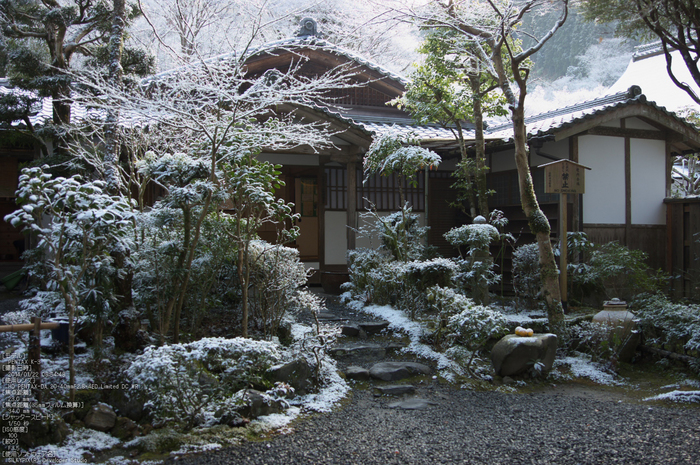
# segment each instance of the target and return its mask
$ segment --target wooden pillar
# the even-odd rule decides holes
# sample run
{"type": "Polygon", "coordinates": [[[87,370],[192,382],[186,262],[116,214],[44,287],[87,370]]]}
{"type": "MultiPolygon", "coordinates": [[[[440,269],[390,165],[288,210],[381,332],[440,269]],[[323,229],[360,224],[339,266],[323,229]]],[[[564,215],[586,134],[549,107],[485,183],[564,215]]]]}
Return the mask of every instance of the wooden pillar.
{"type": "Polygon", "coordinates": [[[39,387],[41,384],[41,347],[40,343],[41,337],[41,317],[32,317],[30,322],[34,325],[30,335],[30,344],[28,354],[28,359],[32,374],[31,385],[38,402],[42,402],[42,393],[39,387]]]}
{"type": "Polygon", "coordinates": [[[560,228],[560,283],[561,301],[563,309],[566,311],[568,306],[567,291],[568,286],[567,283],[567,259],[568,253],[567,232],[568,194],[562,193],[560,196],[560,200],[559,204],[560,208],[559,216],[560,228]]]}
{"type": "MultiPolygon", "coordinates": [[[[581,212],[581,199],[583,194],[573,194],[572,215],[572,231],[582,231],[581,212]]],[[[575,163],[579,163],[579,155],[578,136],[572,136],[570,139],[570,154],[569,159],[575,163]]]]}
{"type": "Polygon", "coordinates": [[[318,204],[317,208],[318,216],[318,248],[319,268],[324,270],[325,260],[325,210],[327,190],[325,171],[325,164],[329,157],[321,157],[317,176],[318,196],[318,204]]]}
{"type": "Polygon", "coordinates": [[[346,219],[347,231],[347,250],[354,250],[356,247],[356,235],[355,230],[357,226],[356,222],[357,202],[357,166],[356,162],[349,162],[346,164],[347,170],[347,215],[346,219]]]}

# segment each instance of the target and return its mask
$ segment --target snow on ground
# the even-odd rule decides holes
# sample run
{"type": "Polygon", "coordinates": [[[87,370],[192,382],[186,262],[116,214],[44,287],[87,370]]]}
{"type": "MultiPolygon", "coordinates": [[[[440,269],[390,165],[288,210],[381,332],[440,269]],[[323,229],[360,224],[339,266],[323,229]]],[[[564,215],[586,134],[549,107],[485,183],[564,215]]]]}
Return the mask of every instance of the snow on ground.
{"type": "Polygon", "coordinates": [[[425,329],[419,322],[413,321],[406,315],[404,311],[395,309],[387,305],[383,306],[371,305],[360,309],[361,311],[383,319],[389,322],[389,328],[395,331],[400,331],[408,335],[410,339],[410,345],[402,350],[405,352],[413,353],[419,356],[427,359],[436,361],[441,376],[449,381],[453,381],[456,374],[463,374],[462,368],[456,363],[444,354],[435,351],[428,345],[420,342],[420,338],[424,334],[425,329]]]}
{"type": "Polygon", "coordinates": [[[555,360],[554,367],[560,367],[563,365],[569,365],[571,376],[576,377],[587,378],[599,384],[608,385],[618,385],[622,383],[617,380],[615,376],[607,372],[597,363],[591,361],[591,355],[576,352],[576,356],[570,356],[560,359],[555,360]]]}
{"type": "Polygon", "coordinates": [[[669,392],[650,397],[643,399],[646,401],[669,400],[674,402],[693,403],[700,403],[700,391],[689,391],[675,390],[670,392],[669,392]]]}
{"type": "Polygon", "coordinates": [[[86,462],[84,454],[111,449],[121,441],[108,434],[86,428],[80,428],[73,431],[63,446],[53,445],[40,446],[31,450],[26,457],[28,463],[58,463],[65,465],[82,464],[86,462]]]}
{"type": "Polygon", "coordinates": [[[513,305],[503,306],[505,307],[492,306],[491,308],[500,312],[507,321],[508,325],[522,326],[524,327],[535,324],[536,325],[544,324],[548,323],[547,315],[542,314],[540,315],[532,311],[520,311],[513,305]]]}

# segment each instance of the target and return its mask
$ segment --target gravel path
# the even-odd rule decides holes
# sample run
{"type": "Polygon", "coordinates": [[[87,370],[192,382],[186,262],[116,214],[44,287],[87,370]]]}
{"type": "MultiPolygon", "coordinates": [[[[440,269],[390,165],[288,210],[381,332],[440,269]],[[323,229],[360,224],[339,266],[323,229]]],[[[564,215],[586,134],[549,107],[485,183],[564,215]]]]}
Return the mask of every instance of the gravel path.
{"type": "MultiPolygon", "coordinates": [[[[270,441],[250,442],[237,447],[170,460],[166,463],[191,464],[447,464],[457,463],[478,464],[700,464],[700,409],[652,407],[610,400],[593,388],[588,392],[565,395],[553,390],[537,394],[509,394],[498,392],[471,392],[433,381],[419,386],[415,395],[432,403],[427,409],[402,410],[389,407],[398,398],[385,396],[377,397],[372,389],[355,389],[350,400],[330,414],[317,414],[298,421],[291,434],[274,436],[270,441]]],[[[353,321],[359,317],[329,297],[327,304],[330,312],[353,321]]]]}
{"type": "Polygon", "coordinates": [[[355,391],[350,404],[330,414],[313,416],[300,422],[293,433],[267,441],[246,443],[242,446],[179,459],[178,464],[437,464],[442,463],[495,464],[700,464],[700,413],[698,409],[663,408],[612,402],[601,402],[583,398],[551,394],[506,394],[495,392],[474,393],[445,386],[434,386],[429,397],[436,404],[425,410],[398,410],[388,408],[389,398],[375,398],[370,390],[355,391]]]}

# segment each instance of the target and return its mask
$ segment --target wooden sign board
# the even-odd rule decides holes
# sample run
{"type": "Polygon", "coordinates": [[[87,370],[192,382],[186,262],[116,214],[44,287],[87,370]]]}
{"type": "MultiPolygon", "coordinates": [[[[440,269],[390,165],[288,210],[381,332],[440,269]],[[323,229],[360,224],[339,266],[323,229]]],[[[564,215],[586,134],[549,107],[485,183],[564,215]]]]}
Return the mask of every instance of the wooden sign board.
{"type": "Polygon", "coordinates": [[[585,170],[590,170],[590,168],[565,159],[539,166],[539,168],[544,168],[545,178],[545,193],[572,194],[581,194],[585,193],[585,170]]]}

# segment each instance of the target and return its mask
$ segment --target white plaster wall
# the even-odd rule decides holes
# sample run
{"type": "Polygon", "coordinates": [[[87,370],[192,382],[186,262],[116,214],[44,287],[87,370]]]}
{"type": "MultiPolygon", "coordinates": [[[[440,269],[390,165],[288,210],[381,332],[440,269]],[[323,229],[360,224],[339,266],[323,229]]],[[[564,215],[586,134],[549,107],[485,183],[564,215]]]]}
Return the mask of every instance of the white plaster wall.
{"type": "Polygon", "coordinates": [[[621,127],[620,120],[621,119],[615,119],[615,120],[604,122],[600,124],[601,126],[610,127],[614,127],[619,128],[621,127]]]}
{"type": "Polygon", "coordinates": [[[615,137],[593,136],[581,136],[579,140],[579,163],[592,169],[586,172],[585,194],[583,194],[583,222],[590,224],[625,224],[625,188],[624,165],[624,139],[615,137]]]}
{"type": "Polygon", "coordinates": [[[325,211],[325,234],[324,238],[325,246],[325,263],[329,265],[342,265],[346,264],[347,239],[347,232],[346,221],[347,215],[345,211],[325,211]]]}
{"type": "Polygon", "coordinates": [[[666,213],[663,201],[666,191],[666,184],[665,141],[632,139],[630,144],[631,162],[631,218],[633,224],[666,224],[666,213]]]}
{"type": "MultiPolygon", "coordinates": [[[[658,131],[657,128],[643,121],[638,118],[626,118],[625,121],[625,127],[628,129],[636,129],[651,130],[658,131]]],[[[661,134],[660,130],[658,134],[661,134]]]]}

